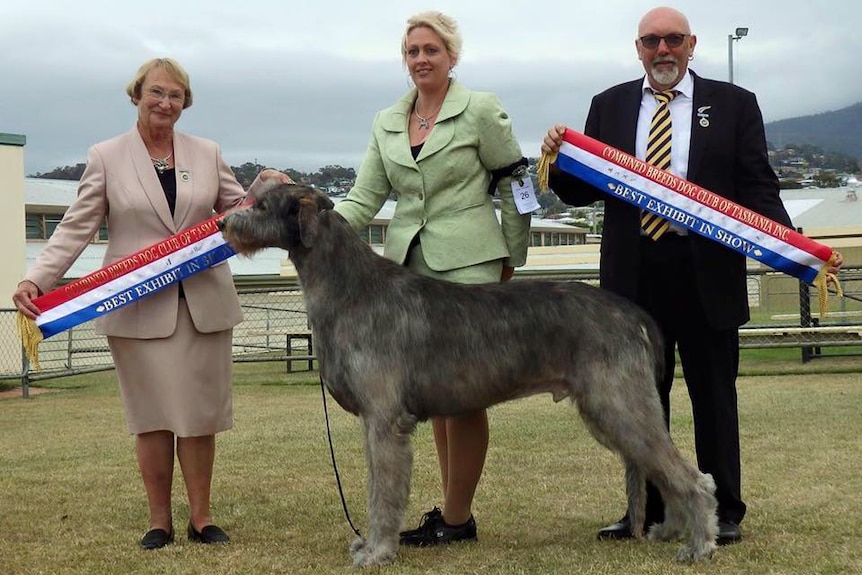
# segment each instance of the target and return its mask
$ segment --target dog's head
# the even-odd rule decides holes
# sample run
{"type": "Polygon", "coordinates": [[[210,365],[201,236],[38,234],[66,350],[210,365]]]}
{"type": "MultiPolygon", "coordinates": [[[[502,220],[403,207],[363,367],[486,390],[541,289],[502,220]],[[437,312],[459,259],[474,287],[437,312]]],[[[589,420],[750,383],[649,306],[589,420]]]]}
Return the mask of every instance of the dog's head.
{"type": "Polygon", "coordinates": [[[218,221],[218,225],[228,243],[240,254],[250,255],[266,247],[277,247],[290,251],[298,246],[309,248],[313,246],[317,235],[319,212],[333,208],[334,204],[325,194],[310,187],[301,185],[283,184],[263,191],[255,199],[251,207],[233,212],[218,221]]]}

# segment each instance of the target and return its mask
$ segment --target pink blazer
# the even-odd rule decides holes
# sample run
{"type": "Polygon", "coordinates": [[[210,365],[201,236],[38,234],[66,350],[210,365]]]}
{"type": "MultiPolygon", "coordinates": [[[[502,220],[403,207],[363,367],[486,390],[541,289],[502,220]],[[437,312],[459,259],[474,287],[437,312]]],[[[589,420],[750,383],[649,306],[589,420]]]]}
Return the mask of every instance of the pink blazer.
{"type": "MultiPolygon", "coordinates": [[[[103,266],[112,263],[242,202],[246,194],[221,156],[219,146],[210,140],[174,132],[174,143],[177,189],[175,213],[173,217],[142,138],[135,126],[131,131],[93,146],[88,152],[87,166],[78,186],[78,194],[25,278],[36,284],[43,293],[52,289],[83,251],[107,216],[109,240],[103,266]]],[[[223,263],[183,281],[184,293],[191,316],[198,331],[208,333],[232,328],[243,319],[229,266],[223,263]]],[[[97,333],[120,337],[147,339],[167,337],[176,329],[178,302],[178,287],[174,285],[96,320],[97,333]]]]}

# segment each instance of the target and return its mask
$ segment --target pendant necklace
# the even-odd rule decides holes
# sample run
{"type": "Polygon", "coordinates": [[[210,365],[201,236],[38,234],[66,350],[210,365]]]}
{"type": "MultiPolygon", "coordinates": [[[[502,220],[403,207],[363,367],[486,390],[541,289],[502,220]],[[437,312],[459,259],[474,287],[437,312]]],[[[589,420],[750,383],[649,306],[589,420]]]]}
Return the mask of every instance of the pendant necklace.
{"type": "Polygon", "coordinates": [[[155,168],[159,174],[163,174],[169,167],[169,161],[173,154],[172,150],[166,157],[159,159],[153,158],[151,155],[150,158],[155,168]]]}
{"type": "Polygon", "coordinates": [[[429,129],[431,125],[429,119],[435,116],[439,111],[442,106],[438,107],[437,111],[427,117],[422,117],[418,112],[418,107],[417,103],[414,103],[414,114],[419,121],[418,129],[423,130],[429,129]]]}

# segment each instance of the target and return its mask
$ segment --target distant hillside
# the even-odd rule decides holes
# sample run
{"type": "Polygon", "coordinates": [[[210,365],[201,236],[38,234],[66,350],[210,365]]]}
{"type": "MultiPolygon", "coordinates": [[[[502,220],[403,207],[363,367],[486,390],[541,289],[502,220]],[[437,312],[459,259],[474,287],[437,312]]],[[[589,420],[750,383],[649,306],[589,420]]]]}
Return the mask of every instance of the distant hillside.
{"type": "Polygon", "coordinates": [[[858,159],[862,159],[862,102],[842,109],[808,116],[793,118],[772,122],[765,125],[767,139],[771,146],[781,149],[791,144],[806,144],[815,145],[827,151],[843,153],[858,159]]]}

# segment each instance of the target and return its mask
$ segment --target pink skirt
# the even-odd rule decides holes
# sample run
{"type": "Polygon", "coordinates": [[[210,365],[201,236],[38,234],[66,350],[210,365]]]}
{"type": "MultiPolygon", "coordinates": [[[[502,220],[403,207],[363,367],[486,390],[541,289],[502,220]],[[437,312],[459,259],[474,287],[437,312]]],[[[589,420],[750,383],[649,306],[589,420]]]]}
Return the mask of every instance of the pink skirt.
{"type": "Polygon", "coordinates": [[[190,437],[211,435],[231,428],[233,423],[232,402],[232,329],[211,333],[201,333],[197,331],[189,314],[185,299],[179,299],[177,328],[172,336],[158,339],[136,339],[108,336],[108,342],[118,376],[121,399],[129,432],[135,435],[154,431],[167,430],[180,437],[190,437]]]}

